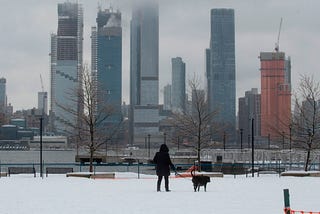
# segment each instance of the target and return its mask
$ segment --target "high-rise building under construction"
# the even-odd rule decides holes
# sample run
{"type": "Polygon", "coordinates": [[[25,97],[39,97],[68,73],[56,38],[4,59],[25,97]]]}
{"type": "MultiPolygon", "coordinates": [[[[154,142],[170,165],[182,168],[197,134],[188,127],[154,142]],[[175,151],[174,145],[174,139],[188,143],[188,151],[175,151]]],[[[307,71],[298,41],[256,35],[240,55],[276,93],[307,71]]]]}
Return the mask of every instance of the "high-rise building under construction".
{"type": "Polygon", "coordinates": [[[56,132],[63,134],[70,133],[70,129],[77,121],[77,117],[76,112],[80,113],[82,108],[81,104],[79,102],[76,94],[80,88],[81,80],[79,79],[81,75],[80,74],[82,68],[83,42],[83,10],[81,4],[66,2],[58,4],[58,26],[57,33],[51,35],[51,95],[50,100],[51,110],[54,117],[54,128],[56,132]]]}
{"type": "Polygon", "coordinates": [[[261,65],[260,69],[261,73],[261,136],[266,136],[270,135],[272,139],[280,138],[283,133],[289,134],[289,129],[291,118],[291,69],[290,58],[286,58],[284,52],[274,51],[276,52],[260,52],[260,61],[261,65]]]}

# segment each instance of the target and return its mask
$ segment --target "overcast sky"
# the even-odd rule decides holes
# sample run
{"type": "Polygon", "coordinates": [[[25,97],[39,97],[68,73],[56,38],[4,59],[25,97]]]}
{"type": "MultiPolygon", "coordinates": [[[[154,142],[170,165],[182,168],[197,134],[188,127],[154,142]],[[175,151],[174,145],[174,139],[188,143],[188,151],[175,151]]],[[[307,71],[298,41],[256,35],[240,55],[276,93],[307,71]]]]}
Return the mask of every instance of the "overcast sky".
{"type": "MultiPolygon", "coordinates": [[[[320,81],[319,68],[320,32],[320,17],[319,13],[320,1],[316,0],[199,0],[160,0],[159,10],[159,39],[160,103],[163,103],[163,86],[171,82],[171,57],[181,56],[186,64],[187,78],[191,78],[195,72],[204,82],[205,66],[205,49],[209,47],[210,31],[210,9],[215,8],[233,8],[235,12],[236,42],[236,80],[237,98],[244,96],[244,92],[254,87],[260,88],[259,53],[263,51],[273,51],[277,39],[281,16],[283,20],[280,39],[280,50],[292,59],[292,78],[293,88],[297,87],[300,74],[314,75],[317,81],[320,81]]],[[[0,10],[1,17],[0,22],[0,77],[7,78],[7,89],[8,103],[12,103],[14,110],[27,109],[37,106],[37,92],[41,90],[40,73],[42,76],[45,90],[49,93],[50,85],[50,33],[57,32],[57,4],[64,1],[48,0],[0,0],[1,5],[0,10]]],[[[129,69],[130,31],[131,7],[134,1],[124,0],[103,1],[87,0],[78,0],[83,4],[84,12],[84,62],[90,63],[90,30],[95,24],[98,2],[104,8],[112,7],[121,11],[122,15],[123,43],[123,100],[128,103],[129,97],[129,69]]]]}

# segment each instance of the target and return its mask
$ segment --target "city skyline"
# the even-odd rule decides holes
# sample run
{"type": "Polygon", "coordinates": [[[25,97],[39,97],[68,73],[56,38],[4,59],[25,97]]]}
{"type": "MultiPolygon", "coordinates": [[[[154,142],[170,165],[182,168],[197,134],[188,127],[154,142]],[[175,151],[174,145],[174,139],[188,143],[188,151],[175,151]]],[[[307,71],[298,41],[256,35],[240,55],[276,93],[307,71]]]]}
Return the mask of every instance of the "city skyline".
{"type": "MultiPolygon", "coordinates": [[[[194,71],[198,69],[204,83],[205,63],[205,55],[204,50],[209,46],[208,42],[210,37],[210,10],[214,8],[231,8],[235,9],[236,45],[236,84],[237,98],[243,95],[245,91],[255,87],[260,89],[260,77],[258,56],[261,51],[272,51],[278,35],[279,25],[282,16],[283,21],[280,39],[280,51],[284,51],[292,60],[292,74],[293,90],[297,85],[299,74],[307,73],[316,77],[317,67],[317,51],[320,46],[317,38],[320,34],[315,27],[320,25],[315,15],[320,2],[314,1],[303,2],[299,1],[244,1],[240,4],[235,1],[202,1],[198,3],[194,1],[160,1],[159,10],[159,64],[160,92],[166,84],[171,83],[171,65],[170,58],[180,55],[188,66],[186,80],[190,79],[194,71]]],[[[0,45],[1,63],[2,67],[0,77],[6,78],[8,103],[12,103],[14,110],[27,109],[37,106],[37,93],[41,90],[40,73],[43,77],[45,90],[49,93],[50,81],[50,62],[48,54],[50,50],[50,33],[57,31],[56,19],[57,3],[63,3],[63,1],[30,1],[26,2],[8,1],[0,10],[4,17],[12,16],[11,10],[20,15],[15,15],[13,20],[3,19],[0,23],[3,29],[0,45]],[[19,13],[21,9],[25,11],[19,13]]],[[[123,16],[123,74],[123,99],[128,104],[129,96],[129,41],[130,29],[129,25],[131,14],[131,1],[112,1],[102,4],[102,9],[107,8],[111,5],[122,12],[123,16]]],[[[94,25],[98,2],[84,2],[78,1],[83,4],[84,12],[84,35],[84,62],[90,64],[91,53],[90,48],[90,28],[94,25]]],[[[162,103],[162,91],[158,103],[162,103]]]]}

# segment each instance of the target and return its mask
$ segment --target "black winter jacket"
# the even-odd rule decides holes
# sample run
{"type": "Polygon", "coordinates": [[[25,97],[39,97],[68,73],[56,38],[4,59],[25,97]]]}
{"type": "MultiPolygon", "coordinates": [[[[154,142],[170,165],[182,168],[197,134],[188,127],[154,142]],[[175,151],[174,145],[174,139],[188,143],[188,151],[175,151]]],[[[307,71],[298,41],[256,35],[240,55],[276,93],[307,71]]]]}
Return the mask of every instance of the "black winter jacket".
{"type": "Polygon", "coordinates": [[[155,154],[153,161],[156,165],[156,174],[159,176],[169,176],[170,174],[170,166],[173,170],[175,168],[171,161],[168,151],[169,151],[166,145],[164,144],[160,146],[160,151],[155,154]]]}

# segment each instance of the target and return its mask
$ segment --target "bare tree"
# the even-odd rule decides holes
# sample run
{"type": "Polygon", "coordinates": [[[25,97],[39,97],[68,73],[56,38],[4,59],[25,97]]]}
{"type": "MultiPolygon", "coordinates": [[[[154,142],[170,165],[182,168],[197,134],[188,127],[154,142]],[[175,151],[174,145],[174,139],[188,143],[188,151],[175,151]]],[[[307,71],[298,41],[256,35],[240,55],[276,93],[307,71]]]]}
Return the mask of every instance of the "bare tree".
{"type": "Polygon", "coordinates": [[[172,121],[175,128],[177,132],[181,135],[185,137],[191,138],[195,144],[194,147],[197,153],[198,169],[200,172],[201,170],[200,153],[203,148],[207,147],[211,139],[212,131],[211,133],[212,127],[212,123],[213,119],[217,112],[209,112],[207,103],[205,97],[206,97],[204,91],[199,89],[199,81],[195,78],[189,82],[189,87],[191,91],[192,95],[192,111],[185,110],[174,112],[172,117],[173,117],[172,121]]]}
{"type": "Polygon", "coordinates": [[[309,170],[311,163],[311,152],[315,149],[320,149],[320,110],[319,106],[320,96],[320,83],[315,81],[313,76],[309,77],[310,76],[302,75],[301,78],[297,93],[295,95],[295,109],[293,114],[292,125],[291,127],[295,146],[298,148],[303,148],[306,152],[306,157],[304,169],[305,171],[309,170]]]}
{"type": "Polygon", "coordinates": [[[72,129],[74,133],[73,134],[78,140],[81,145],[88,149],[90,157],[89,160],[90,164],[89,167],[89,171],[92,172],[93,170],[93,165],[94,155],[99,148],[105,145],[106,147],[106,143],[113,138],[119,133],[121,122],[117,123],[110,122],[107,120],[117,112],[113,105],[106,103],[102,106],[97,107],[97,104],[100,100],[105,94],[97,88],[96,82],[87,66],[84,66],[81,73],[80,77],[81,83],[79,88],[72,92],[73,94],[70,99],[74,98],[74,103],[78,103],[80,111],[74,110],[77,108],[72,108],[60,105],[58,106],[63,109],[67,112],[75,116],[76,121],[68,123],[68,124],[72,129]]]}

